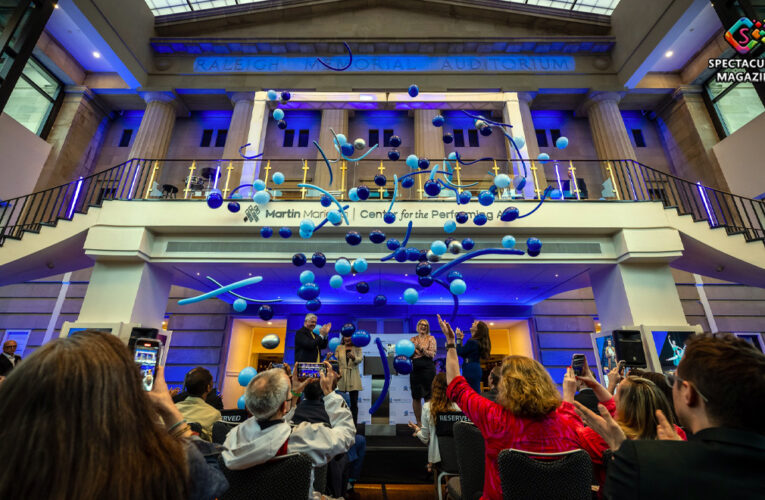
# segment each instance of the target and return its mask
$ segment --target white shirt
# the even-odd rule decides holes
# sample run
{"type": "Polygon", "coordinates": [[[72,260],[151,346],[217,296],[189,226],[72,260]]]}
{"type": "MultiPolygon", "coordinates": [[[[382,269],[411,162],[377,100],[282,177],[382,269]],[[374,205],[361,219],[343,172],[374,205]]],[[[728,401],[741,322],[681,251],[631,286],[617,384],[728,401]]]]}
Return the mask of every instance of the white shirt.
{"type": "Polygon", "coordinates": [[[16,359],[17,359],[15,354],[11,355],[10,355],[7,353],[3,352],[3,356],[4,354],[8,359],[13,367],[15,367],[16,359]]]}
{"type": "MultiPolygon", "coordinates": [[[[438,445],[438,438],[436,434],[436,429],[431,417],[430,408],[430,402],[428,402],[423,406],[422,417],[422,422],[423,424],[420,430],[416,435],[424,444],[428,444],[428,462],[432,464],[437,463],[441,461],[440,453],[438,445]]],[[[452,404],[449,410],[459,412],[461,410],[456,404],[452,404]]]]}

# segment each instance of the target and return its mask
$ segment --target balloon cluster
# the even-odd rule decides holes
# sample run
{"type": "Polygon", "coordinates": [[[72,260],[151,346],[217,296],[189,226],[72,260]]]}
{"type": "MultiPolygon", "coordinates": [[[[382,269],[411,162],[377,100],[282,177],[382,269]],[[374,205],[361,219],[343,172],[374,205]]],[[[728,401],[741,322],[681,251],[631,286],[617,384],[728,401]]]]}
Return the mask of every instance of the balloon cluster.
{"type": "Polygon", "coordinates": [[[412,369],[412,362],[410,358],[415,352],[415,345],[411,340],[405,339],[401,339],[396,343],[395,350],[394,367],[397,372],[404,375],[411,373],[412,369]]]}
{"type": "MultiPolygon", "coordinates": [[[[252,379],[257,375],[256,369],[248,366],[240,371],[238,378],[238,382],[240,386],[245,387],[249,384],[252,379]]],[[[246,409],[245,408],[245,396],[243,395],[237,400],[237,407],[242,410],[246,409]]]]}
{"type": "MultiPolygon", "coordinates": [[[[267,90],[267,96],[270,101],[277,101],[277,99],[281,98],[281,103],[286,104],[290,100],[291,96],[290,92],[286,91],[282,91],[281,93],[278,93],[274,90],[267,90]]],[[[285,119],[285,115],[284,111],[280,108],[276,108],[272,113],[272,117],[277,121],[277,127],[282,130],[287,129],[287,123],[285,119]]]]}

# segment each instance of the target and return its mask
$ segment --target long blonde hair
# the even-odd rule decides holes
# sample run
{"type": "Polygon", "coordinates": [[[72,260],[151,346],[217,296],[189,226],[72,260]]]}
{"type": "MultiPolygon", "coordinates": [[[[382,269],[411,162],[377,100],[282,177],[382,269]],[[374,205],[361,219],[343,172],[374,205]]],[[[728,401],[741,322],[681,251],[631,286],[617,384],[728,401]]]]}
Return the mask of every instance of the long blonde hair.
{"type": "Polygon", "coordinates": [[[651,381],[645,378],[629,376],[620,385],[618,389],[618,402],[616,406],[616,420],[629,439],[657,439],[656,429],[658,424],[656,418],[656,410],[661,410],[671,424],[675,424],[674,414],[671,406],[664,393],[651,381]]]}
{"type": "Polygon", "coordinates": [[[540,363],[533,359],[524,356],[512,355],[504,358],[498,390],[498,402],[515,415],[522,418],[541,419],[560,406],[561,398],[559,393],[549,374],[540,363]]]}

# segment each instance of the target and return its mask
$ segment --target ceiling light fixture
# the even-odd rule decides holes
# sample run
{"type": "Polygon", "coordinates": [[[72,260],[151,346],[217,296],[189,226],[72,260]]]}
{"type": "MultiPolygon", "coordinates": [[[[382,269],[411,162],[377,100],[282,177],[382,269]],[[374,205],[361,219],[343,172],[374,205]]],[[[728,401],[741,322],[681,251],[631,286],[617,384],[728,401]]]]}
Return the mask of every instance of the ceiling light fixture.
{"type": "Polygon", "coordinates": [[[666,58],[669,58],[673,56],[674,54],[675,53],[671,50],[669,50],[664,54],[666,58]]]}
{"type": "Polygon", "coordinates": [[[272,323],[272,321],[268,321],[268,323],[266,324],[271,325],[272,323]]]}
{"type": "Polygon", "coordinates": [[[489,324],[490,326],[494,326],[494,322],[490,322],[489,324]]]}
{"type": "Polygon", "coordinates": [[[101,56],[100,52],[94,50],[92,54],[94,58],[100,58],[101,56]]]}

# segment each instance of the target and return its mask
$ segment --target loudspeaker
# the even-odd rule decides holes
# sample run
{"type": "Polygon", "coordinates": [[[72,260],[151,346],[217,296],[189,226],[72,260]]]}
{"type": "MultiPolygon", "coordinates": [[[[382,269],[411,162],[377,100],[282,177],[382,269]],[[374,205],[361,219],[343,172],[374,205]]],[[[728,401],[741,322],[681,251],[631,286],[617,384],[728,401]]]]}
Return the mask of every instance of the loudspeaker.
{"type": "Polygon", "coordinates": [[[613,330],[614,345],[618,361],[624,360],[627,367],[643,367],[647,366],[646,356],[644,351],[640,330],[633,331],[627,330],[613,330]]]}

